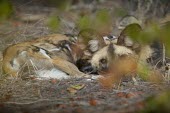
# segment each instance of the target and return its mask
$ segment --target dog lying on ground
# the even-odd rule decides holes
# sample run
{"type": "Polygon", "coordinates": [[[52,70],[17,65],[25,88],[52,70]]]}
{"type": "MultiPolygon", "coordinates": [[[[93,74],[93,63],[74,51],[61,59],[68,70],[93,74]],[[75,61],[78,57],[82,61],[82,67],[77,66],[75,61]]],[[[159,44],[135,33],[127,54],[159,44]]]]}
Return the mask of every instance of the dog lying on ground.
{"type": "Polygon", "coordinates": [[[33,70],[34,72],[40,76],[45,77],[47,76],[53,78],[60,78],[60,74],[61,75],[63,75],[61,78],[67,78],[69,74],[69,77],[88,77],[90,76],[78,70],[76,63],[79,59],[83,57],[83,52],[79,46],[76,43],[77,40],[76,37],[70,35],[54,34],[53,35],[49,35],[42,38],[39,38],[31,41],[23,42],[9,46],[4,52],[3,55],[3,61],[2,68],[4,73],[16,77],[20,75],[25,71],[29,72],[33,70]]]}
{"type": "Polygon", "coordinates": [[[110,65],[112,59],[118,58],[124,56],[134,56],[138,59],[147,62],[151,59],[151,57],[154,52],[154,50],[151,45],[142,45],[138,43],[134,42],[126,37],[126,32],[129,27],[134,26],[139,31],[143,30],[142,29],[139,24],[129,24],[120,34],[118,39],[112,36],[107,37],[103,37],[106,46],[98,45],[98,40],[93,40],[89,41],[88,46],[89,46],[89,50],[92,54],[88,56],[85,52],[79,45],[77,42],[77,38],[73,36],[69,35],[56,34],[47,36],[43,38],[36,39],[33,41],[24,42],[10,46],[4,51],[3,58],[3,63],[2,68],[5,73],[14,76],[19,76],[24,70],[28,71],[32,68],[36,74],[41,75],[49,75],[48,71],[54,75],[50,77],[56,77],[57,73],[64,74],[64,78],[69,76],[78,77],[86,77],[90,76],[84,73],[96,72],[107,69],[110,65]]]}
{"type": "Polygon", "coordinates": [[[139,42],[132,41],[131,39],[127,37],[128,35],[127,33],[128,29],[135,28],[136,32],[141,32],[142,30],[141,26],[140,25],[135,23],[136,24],[131,24],[125,27],[120,34],[120,35],[117,40],[117,43],[111,43],[98,51],[94,54],[91,60],[91,64],[94,69],[98,72],[107,72],[108,70],[114,74],[115,73],[123,73],[127,72],[127,74],[132,72],[133,74],[135,69],[136,70],[137,70],[138,64],[142,64],[147,65],[147,64],[152,65],[158,64],[159,63],[160,66],[162,66],[161,62],[158,62],[162,57],[162,45],[159,43],[155,41],[150,44],[142,44],[139,42]],[[120,69],[119,67],[124,68],[128,68],[126,69],[120,69]],[[122,66],[120,66],[116,65],[118,64],[122,66]],[[122,71],[126,70],[125,71],[125,72],[122,71]],[[123,63],[125,64],[120,64],[123,63]],[[127,61],[127,65],[126,63],[127,61]]]}
{"type": "MultiPolygon", "coordinates": [[[[11,75],[15,77],[21,75],[23,75],[26,71],[30,75],[35,74],[41,77],[62,78],[67,78],[69,74],[70,76],[68,77],[89,77],[89,75],[87,74],[94,74],[92,73],[98,74],[94,70],[91,64],[91,58],[95,52],[99,50],[101,48],[98,40],[89,40],[87,46],[83,43],[80,42],[77,38],[77,37],[69,34],[65,35],[59,34],[53,34],[43,37],[41,37],[31,41],[23,42],[16,44],[7,47],[3,53],[3,60],[2,67],[4,74],[6,74],[11,75]]],[[[104,36],[104,41],[108,42],[108,40],[112,40],[116,39],[115,37],[111,36],[104,36]]]]}

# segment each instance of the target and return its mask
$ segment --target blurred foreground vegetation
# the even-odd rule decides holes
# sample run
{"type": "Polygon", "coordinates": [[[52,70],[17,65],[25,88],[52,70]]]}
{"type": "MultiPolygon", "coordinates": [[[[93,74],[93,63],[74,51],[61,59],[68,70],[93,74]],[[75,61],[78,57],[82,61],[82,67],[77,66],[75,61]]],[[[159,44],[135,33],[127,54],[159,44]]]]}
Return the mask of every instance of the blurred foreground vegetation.
{"type": "MultiPolygon", "coordinates": [[[[139,30],[134,27],[133,26],[126,31],[129,36],[134,40],[139,42],[143,44],[151,44],[149,43],[155,40],[158,40],[163,43],[164,43],[166,50],[166,55],[170,57],[170,21],[166,22],[166,24],[162,25],[154,21],[150,21],[149,23],[144,25],[142,31],[139,30]]],[[[99,33],[100,36],[109,34],[114,30],[113,25],[112,27],[113,21],[112,16],[107,9],[102,9],[97,11],[96,11],[95,15],[90,16],[88,15],[84,15],[79,17],[76,24],[76,28],[80,31],[84,30],[85,29],[90,29],[95,30],[95,32],[99,33]]],[[[158,113],[162,112],[166,113],[170,112],[170,91],[166,91],[154,97],[148,98],[146,101],[146,106],[142,113],[158,113]]],[[[10,1],[6,0],[0,0],[0,21],[8,19],[13,13],[13,7],[10,1]]],[[[72,1],[70,0],[66,0],[58,1],[51,0],[48,2],[52,4],[55,6],[61,11],[66,11],[68,10],[70,6],[72,1]]],[[[59,18],[55,16],[51,16],[48,21],[47,24],[50,28],[54,30],[54,31],[60,27],[61,23],[60,18],[59,18]]],[[[144,73],[142,77],[146,80],[149,78],[147,76],[149,72],[148,68],[144,66],[145,67],[142,67],[141,73],[144,73]]],[[[87,41],[93,38],[94,37],[89,38],[89,35],[84,34],[86,35],[82,35],[87,39],[87,41]]],[[[124,11],[121,11],[121,15],[122,13],[124,11]]]]}
{"type": "Polygon", "coordinates": [[[145,100],[145,106],[143,110],[138,113],[169,113],[170,111],[170,91],[166,91],[164,92],[163,92],[155,96],[150,97],[145,100]]]}
{"type": "Polygon", "coordinates": [[[10,17],[13,11],[12,4],[7,0],[0,0],[0,21],[4,20],[10,17]]]}

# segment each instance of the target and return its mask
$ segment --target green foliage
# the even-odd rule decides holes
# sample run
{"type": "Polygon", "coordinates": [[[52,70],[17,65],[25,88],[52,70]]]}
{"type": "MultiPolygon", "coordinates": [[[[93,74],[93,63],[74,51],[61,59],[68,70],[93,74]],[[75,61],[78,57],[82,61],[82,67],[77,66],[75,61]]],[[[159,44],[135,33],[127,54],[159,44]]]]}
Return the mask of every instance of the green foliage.
{"type": "Polygon", "coordinates": [[[170,47],[170,21],[165,24],[167,25],[164,25],[160,31],[159,36],[164,44],[165,44],[166,50],[167,55],[170,56],[170,49],[169,51],[170,47]]]}
{"type": "Polygon", "coordinates": [[[49,27],[50,27],[52,31],[54,31],[58,30],[58,29],[60,26],[60,19],[59,18],[55,16],[51,16],[48,21],[47,23],[49,27]]]}
{"type": "Polygon", "coordinates": [[[156,23],[152,23],[146,26],[142,29],[138,24],[131,24],[129,25],[123,30],[124,34],[125,34],[135,41],[138,41],[140,43],[144,43],[146,44],[151,42],[155,40],[159,40],[163,42],[166,46],[168,48],[170,48],[170,22],[167,22],[169,23],[165,23],[167,24],[161,27],[157,24],[156,23]]]}
{"type": "Polygon", "coordinates": [[[11,15],[12,11],[12,6],[8,0],[0,0],[0,20],[5,20],[6,19],[11,15]]]}
{"type": "Polygon", "coordinates": [[[149,43],[156,39],[157,38],[158,38],[160,30],[158,26],[159,25],[154,24],[152,25],[151,25],[147,27],[144,29],[143,30],[140,34],[139,37],[139,39],[142,39],[140,41],[144,43],[149,43]]]}
{"type": "Polygon", "coordinates": [[[99,38],[100,35],[108,34],[112,32],[112,22],[111,17],[108,11],[109,10],[102,9],[104,10],[101,10],[97,11],[95,17],[86,16],[80,17],[77,23],[77,26],[79,29],[80,30],[79,37],[82,38],[83,41],[86,45],[89,40],[99,38]]]}
{"type": "Polygon", "coordinates": [[[137,41],[141,43],[149,43],[156,39],[160,39],[159,37],[160,33],[160,29],[158,25],[157,24],[153,24],[148,26],[143,29],[137,24],[132,24],[128,25],[124,30],[124,33],[134,40],[135,41],[137,41]]]}
{"type": "Polygon", "coordinates": [[[91,18],[88,16],[84,16],[80,18],[79,19],[77,25],[78,26],[80,30],[87,29],[93,28],[91,27],[93,26],[92,23],[93,23],[91,18]]]}
{"type": "Polygon", "coordinates": [[[114,13],[116,17],[122,17],[128,14],[129,13],[122,8],[115,8],[115,12],[114,13]]]}
{"type": "Polygon", "coordinates": [[[49,0],[49,2],[55,6],[57,8],[62,11],[68,10],[71,4],[72,0],[49,0]]]}
{"type": "Polygon", "coordinates": [[[101,10],[97,12],[95,20],[94,20],[96,25],[101,25],[101,26],[106,24],[110,24],[111,22],[111,17],[108,11],[109,10],[102,9],[104,10],[101,10]]]}
{"type": "Polygon", "coordinates": [[[80,30],[80,31],[86,29],[94,29],[100,34],[102,34],[104,32],[109,32],[109,33],[111,32],[112,24],[112,19],[108,11],[109,10],[102,9],[104,10],[100,10],[96,13],[95,17],[84,16],[80,18],[79,19],[77,23],[77,25],[80,30]]]}
{"type": "Polygon", "coordinates": [[[151,97],[146,100],[146,104],[145,109],[140,112],[143,113],[169,113],[170,111],[170,106],[169,108],[170,102],[170,91],[168,91],[161,93],[162,94],[155,96],[157,97],[151,97]]]}
{"type": "Polygon", "coordinates": [[[87,29],[84,29],[79,32],[78,37],[81,39],[82,43],[86,44],[87,45],[90,40],[95,39],[99,37],[97,32],[93,29],[89,29],[91,28],[87,29]]]}
{"type": "Polygon", "coordinates": [[[151,71],[151,69],[149,69],[148,65],[145,64],[139,61],[138,65],[137,72],[140,77],[141,78],[146,81],[147,79],[148,81],[149,74],[151,71]]]}
{"type": "Polygon", "coordinates": [[[137,24],[131,24],[127,26],[123,31],[123,33],[131,38],[136,41],[139,41],[140,43],[140,39],[139,36],[142,30],[142,28],[137,24]]]}

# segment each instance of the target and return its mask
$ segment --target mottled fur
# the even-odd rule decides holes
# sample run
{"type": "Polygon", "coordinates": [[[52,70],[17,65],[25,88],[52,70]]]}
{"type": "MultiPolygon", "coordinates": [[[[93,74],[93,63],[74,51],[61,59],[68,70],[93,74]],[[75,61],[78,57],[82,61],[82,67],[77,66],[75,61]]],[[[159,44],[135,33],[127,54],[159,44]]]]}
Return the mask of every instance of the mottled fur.
{"type": "Polygon", "coordinates": [[[71,76],[78,77],[87,76],[87,75],[79,71],[75,64],[78,59],[82,57],[82,52],[75,42],[71,39],[74,37],[69,37],[65,35],[59,34],[53,34],[30,41],[26,42],[22,42],[14,45],[9,46],[4,52],[3,55],[3,63],[2,68],[5,74],[7,74],[11,75],[15,77],[19,75],[19,74],[24,68],[25,67],[32,67],[35,71],[38,70],[44,70],[49,69],[47,70],[57,69],[64,72],[69,75],[71,76]]]}

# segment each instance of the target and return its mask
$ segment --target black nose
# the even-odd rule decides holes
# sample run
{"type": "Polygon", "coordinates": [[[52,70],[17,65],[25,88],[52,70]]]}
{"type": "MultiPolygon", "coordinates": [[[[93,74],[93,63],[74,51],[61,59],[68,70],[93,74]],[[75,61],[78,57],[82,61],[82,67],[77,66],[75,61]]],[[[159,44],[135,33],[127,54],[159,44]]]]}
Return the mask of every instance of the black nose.
{"type": "Polygon", "coordinates": [[[96,72],[95,68],[92,67],[91,63],[88,62],[88,59],[81,59],[77,61],[76,64],[79,70],[85,73],[92,74],[97,74],[97,70],[96,72]]]}
{"type": "Polygon", "coordinates": [[[91,65],[87,65],[82,67],[81,66],[80,71],[87,73],[94,71],[93,70],[92,66],[91,65]]]}
{"type": "Polygon", "coordinates": [[[92,74],[96,74],[97,76],[98,73],[96,69],[91,66],[93,65],[90,64],[88,65],[87,65],[81,68],[80,71],[84,72],[85,73],[92,74]]]}

